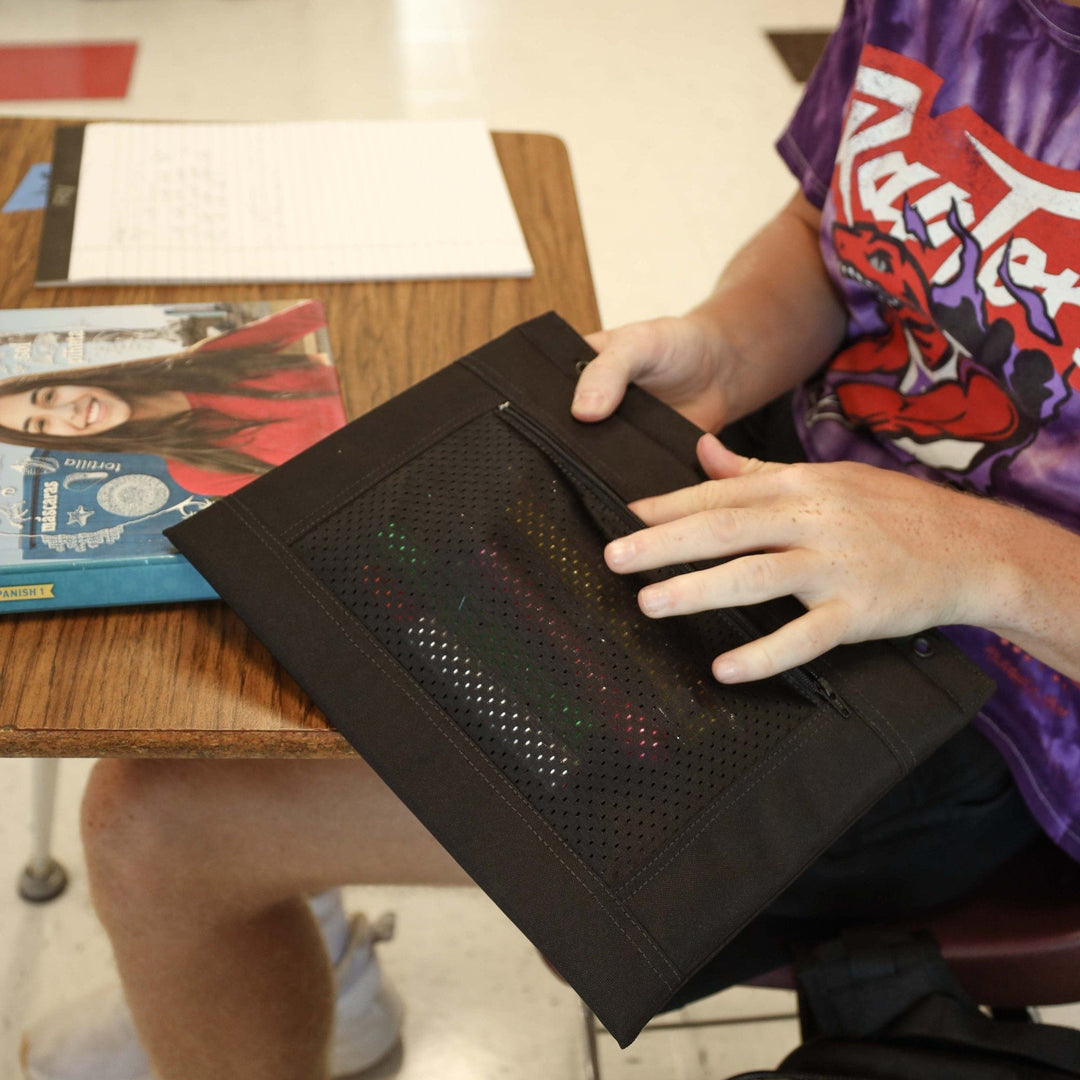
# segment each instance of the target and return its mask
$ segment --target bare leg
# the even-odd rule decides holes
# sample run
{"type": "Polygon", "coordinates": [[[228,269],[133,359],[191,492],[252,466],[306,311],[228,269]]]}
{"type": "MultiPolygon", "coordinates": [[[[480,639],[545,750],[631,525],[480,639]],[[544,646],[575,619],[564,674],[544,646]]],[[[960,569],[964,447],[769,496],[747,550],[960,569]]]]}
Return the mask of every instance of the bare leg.
{"type": "Polygon", "coordinates": [[[360,759],[336,761],[102,761],[93,771],[83,805],[83,834],[94,904],[110,937],[134,1021],[161,1080],[322,1080],[332,1011],[332,984],[327,956],[303,895],[345,883],[462,883],[469,879],[360,759]]]}

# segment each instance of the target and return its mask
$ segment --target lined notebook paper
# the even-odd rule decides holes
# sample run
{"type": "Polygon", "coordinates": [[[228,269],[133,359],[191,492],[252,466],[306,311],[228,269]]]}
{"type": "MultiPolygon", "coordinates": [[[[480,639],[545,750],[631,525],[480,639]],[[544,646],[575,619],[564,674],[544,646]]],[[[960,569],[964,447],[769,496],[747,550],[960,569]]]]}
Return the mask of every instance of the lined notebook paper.
{"type": "Polygon", "coordinates": [[[61,283],[299,281],[458,277],[528,276],[533,267],[488,130],[480,120],[448,121],[343,121],[254,124],[222,123],[92,123],[80,131],[83,146],[64,162],[59,132],[53,183],[39,269],[39,284],[61,283]],[[69,239],[60,220],[67,214],[69,239]]]}

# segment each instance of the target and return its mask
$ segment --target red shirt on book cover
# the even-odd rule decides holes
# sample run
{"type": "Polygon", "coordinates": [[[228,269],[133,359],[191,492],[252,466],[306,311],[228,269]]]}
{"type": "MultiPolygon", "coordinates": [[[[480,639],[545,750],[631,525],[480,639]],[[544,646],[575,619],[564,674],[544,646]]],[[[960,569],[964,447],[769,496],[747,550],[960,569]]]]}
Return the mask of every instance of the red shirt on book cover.
{"type": "MultiPolygon", "coordinates": [[[[316,361],[303,367],[282,370],[238,384],[238,388],[249,386],[262,391],[321,395],[289,398],[250,397],[236,394],[185,393],[191,408],[212,410],[232,419],[252,421],[257,425],[226,436],[217,444],[239,450],[271,465],[281,464],[346,423],[346,417],[340,397],[336,371],[332,364],[316,361]]],[[[255,479],[251,473],[225,473],[170,460],[167,467],[175,481],[191,493],[218,496],[230,494],[255,479]]]]}

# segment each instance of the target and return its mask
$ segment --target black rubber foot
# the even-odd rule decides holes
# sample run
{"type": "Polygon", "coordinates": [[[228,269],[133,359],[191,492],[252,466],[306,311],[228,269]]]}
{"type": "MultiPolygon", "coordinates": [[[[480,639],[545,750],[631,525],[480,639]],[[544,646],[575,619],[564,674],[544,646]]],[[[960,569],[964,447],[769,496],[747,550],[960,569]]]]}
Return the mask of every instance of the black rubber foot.
{"type": "Polygon", "coordinates": [[[62,865],[51,859],[45,873],[32,873],[28,866],[22,873],[18,885],[18,894],[24,900],[35,903],[47,902],[59,896],[66,888],[68,881],[67,874],[62,865]]]}

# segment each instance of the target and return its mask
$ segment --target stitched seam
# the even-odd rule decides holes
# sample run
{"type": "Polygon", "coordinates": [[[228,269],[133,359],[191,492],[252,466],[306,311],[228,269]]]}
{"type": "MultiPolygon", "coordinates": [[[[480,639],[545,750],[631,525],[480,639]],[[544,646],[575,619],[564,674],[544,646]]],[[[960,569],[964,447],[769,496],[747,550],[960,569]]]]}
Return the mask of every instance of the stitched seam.
{"type": "MultiPolygon", "coordinates": [[[[867,725],[879,735],[898,762],[903,766],[905,757],[911,767],[917,766],[918,758],[899,731],[874,703],[863,694],[856,685],[844,686],[843,691],[845,696],[858,702],[862,716],[867,725]],[[888,731],[897,745],[872,721],[875,716],[888,731]]],[[[835,666],[826,658],[822,658],[822,664],[839,682],[839,674],[835,666]]]]}
{"type": "MultiPolygon", "coordinates": [[[[284,557],[273,537],[250,510],[234,501],[224,505],[230,506],[242,521],[277,561],[281,563],[300,588],[311,598],[354,648],[370,660],[416,704],[426,719],[507,807],[524,823],[526,827],[585,890],[598,901],[604,913],[666,987],[673,989],[679,984],[666,977],[653,963],[641,947],[607,909],[600,895],[575,870],[492,781],[477,766],[445,730],[443,726],[431,712],[431,707],[399,673],[388,666],[383,658],[355,640],[348,630],[325,605],[320,598],[297,573],[290,560],[284,557]]],[[[679,970],[659,948],[645,929],[624,909],[622,904],[613,897],[620,911],[646,938],[657,956],[678,979],[680,975],[679,970]]]]}
{"type": "Polygon", "coordinates": [[[1080,36],[1058,25],[1030,0],[1024,0],[1025,5],[1033,14],[1050,28],[1051,36],[1059,37],[1060,42],[1076,52],[1076,44],[1080,42],[1080,36]]]}
{"type": "Polygon", "coordinates": [[[739,803],[746,797],[793,754],[801,745],[809,739],[819,725],[822,714],[817,719],[809,721],[805,730],[788,745],[784,752],[774,759],[768,769],[761,773],[752,783],[735,794],[730,793],[721,799],[697,825],[678,848],[673,851],[660,863],[654,867],[648,877],[640,881],[637,880],[645,870],[639,871],[637,875],[625,884],[622,891],[628,899],[638,893],[661,873],[670,863],[683,854],[720,813],[739,803]]]}
{"type": "MultiPolygon", "coordinates": [[[[947,682],[939,681],[928,669],[921,667],[915,669],[936,689],[952,701],[959,711],[970,713],[976,706],[976,702],[970,701],[970,695],[962,695],[958,692],[954,692],[951,686],[947,682]]],[[[890,639],[890,643],[904,659],[908,659],[908,650],[894,639],[890,639]]],[[[948,643],[953,644],[946,634],[941,635],[948,643]]]]}
{"type": "MultiPolygon", "coordinates": [[[[519,325],[516,329],[536,351],[538,351],[553,363],[557,370],[561,371],[560,364],[549,345],[546,335],[537,332],[535,325],[536,320],[532,320],[526,323],[519,325]]],[[[565,357],[569,360],[594,359],[598,353],[582,339],[571,343],[568,339],[566,343],[567,353],[571,351],[571,344],[573,344],[573,350],[572,355],[565,357]],[[586,350],[580,349],[583,343],[586,350]]],[[[576,338],[576,332],[569,328],[576,338]]]]}
{"type": "MultiPolygon", "coordinates": [[[[463,361],[465,367],[501,393],[506,393],[505,386],[516,398],[528,400],[529,395],[511,375],[504,371],[493,367],[489,364],[463,361]]],[[[535,417],[543,416],[550,423],[552,419],[551,415],[545,408],[539,407],[534,403],[530,403],[526,410],[535,417]]],[[[546,357],[546,353],[540,353],[546,357]]]]}
{"type": "Polygon", "coordinates": [[[780,144],[796,157],[804,169],[815,191],[823,196],[827,196],[830,187],[819,178],[814,167],[801,150],[791,133],[786,133],[780,140],[780,144]]]}
{"type": "Polygon", "coordinates": [[[898,752],[895,746],[890,745],[889,748],[902,766],[904,757],[912,768],[918,764],[918,757],[898,729],[879,708],[856,687],[852,687],[844,691],[851,697],[860,703],[863,716],[872,727],[873,721],[866,717],[869,712],[879,719],[882,725],[887,728],[903,752],[898,752]]]}
{"type": "Polygon", "coordinates": [[[317,525],[320,518],[339,509],[343,504],[373,483],[384,478],[412,458],[424,452],[447,434],[474,421],[478,417],[470,416],[463,418],[456,416],[439,427],[432,430],[422,442],[412,444],[403,452],[364,474],[347,487],[301,518],[292,523],[282,534],[287,543],[294,542],[308,529],[317,525]]]}
{"type": "MultiPolygon", "coordinates": [[[[954,691],[948,683],[938,680],[927,668],[920,666],[915,669],[937,690],[943,694],[962,712],[970,712],[976,706],[974,702],[954,691]]],[[[896,638],[886,639],[900,657],[909,662],[910,653],[908,647],[904,646],[896,638]]],[[[944,640],[952,644],[947,635],[941,634],[944,640]]]]}
{"type": "Polygon", "coordinates": [[[405,463],[413,456],[426,450],[451,429],[469,423],[469,419],[462,420],[455,417],[429,433],[428,437],[420,444],[412,444],[405,450],[376,469],[371,469],[347,487],[294,523],[285,535],[289,541],[296,539],[308,528],[314,525],[320,517],[337,509],[345,502],[370,484],[387,475],[405,463]]]}

